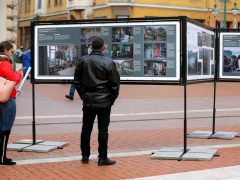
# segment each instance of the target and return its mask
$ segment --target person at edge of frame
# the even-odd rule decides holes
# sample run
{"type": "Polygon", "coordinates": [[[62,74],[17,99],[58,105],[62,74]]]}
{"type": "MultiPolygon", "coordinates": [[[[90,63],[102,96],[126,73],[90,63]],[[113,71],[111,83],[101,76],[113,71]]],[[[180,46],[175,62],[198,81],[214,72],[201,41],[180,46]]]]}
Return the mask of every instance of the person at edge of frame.
{"type": "Polygon", "coordinates": [[[79,59],[75,72],[74,77],[74,84],[77,91],[79,95],[83,102],[83,111],[81,139],[80,148],[81,146],[82,157],[81,162],[86,165],[89,161],[90,151],[90,139],[93,126],[96,115],[98,119],[98,153],[99,151],[98,160],[98,165],[101,166],[108,165],[112,165],[117,162],[114,160],[110,160],[107,155],[108,145],[108,130],[110,119],[111,108],[119,94],[120,84],[120,77],[117,71],[116,66],[113,60],[103,55],[103,51],[105,50],[105,45],[103,39],[98,37],[93,40],[92,45],[92,51],[90,54],[79,59]]]}
{"type": "MultiPolygon", "coordinates": [[[[5,103],[1,103],[0,101],[0,165],[16,165],[16,162],[12,161],[12,159],[7,158],[6,154],[9,137],[11,130],[15,120],[16,112],[16,89],[14,88],[11,94],[9,100],[5,103]]],[[[11,81],[15,81],[17,85],[19,83],[22,77],[22,73],[20,70],[15,72],[12,66],[13,46],[10,42],[6,41],[4,41],[0,43],[0,76],[7,79],[11,81]]]]}

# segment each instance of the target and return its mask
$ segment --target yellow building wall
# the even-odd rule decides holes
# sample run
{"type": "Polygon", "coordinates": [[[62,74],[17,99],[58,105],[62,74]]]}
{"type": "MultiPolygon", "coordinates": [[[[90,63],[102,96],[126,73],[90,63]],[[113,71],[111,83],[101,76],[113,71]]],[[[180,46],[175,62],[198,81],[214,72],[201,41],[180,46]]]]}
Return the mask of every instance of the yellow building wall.
{"type": "Polygon", "coordinates": [[[93,18],[97,18],[105,16],[108,18],[116,18],[114,17],[113,17],[112,12],[112,8],[109,7],[109,8],[98,9],[94,10],[93,15],[92,19],[93,18]]]}
{"type": "Polygon", "coordinates": [[[48,2],[47,0],[46,7],[46,14],[54,13],[59,12],[66,11],[66,7],[67,9],[66,4],[67,3],[66,0],[62,0],[62,5],[57,5],[56,7],[53,0],[49,1],[51,2],[51,4],[49,7],[48,2]]]}
{"type": "Polygon", "coordinates": [[[110,1],[108,0],[95,0],[95,5],[103,5],[108,3],[110,1]]]}
{"type": "Polygon", "coordinates": [[[209,6],[207,5],[212,5],[214,2],[214,0],[134,0],[134,3],[151,4],[166,5],[177,6],[192,7],[196,7],[203,8],[209,6]]]}
{"type": "Polygon", "coordinates": [[[18,6],[19,9],[18,16],[19,19],[29,18],[34,16],[34,12],[35,2],[36,1],[32,0],[30,2],[30,10],[29,12],[25,12],[25,5],[26,7],[25,1],[20,1],[19,5],[18,6]]]}

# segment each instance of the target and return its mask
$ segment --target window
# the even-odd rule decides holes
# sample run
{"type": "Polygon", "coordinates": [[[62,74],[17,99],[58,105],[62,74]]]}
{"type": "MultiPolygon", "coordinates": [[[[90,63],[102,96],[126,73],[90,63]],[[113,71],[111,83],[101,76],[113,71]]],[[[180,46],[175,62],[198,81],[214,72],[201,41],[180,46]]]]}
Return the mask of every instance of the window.
{"type": "Polygon", "coordinates": [[[38,4],[37,9],[41,9],[42,7],[41,8],[42,4],[42,0],[38,0],[38,4]]]}
{"type": "Polygon", "coordinates": [[[30,12],[30,8],[31,0],[26,0],[25,7],[25,12],[30,12]]]}
{"type": "Polygon", "coordinates": [[[62,0],[55,0],[55,1],[54,5],[57,6],[62,5],[62,0]]]}

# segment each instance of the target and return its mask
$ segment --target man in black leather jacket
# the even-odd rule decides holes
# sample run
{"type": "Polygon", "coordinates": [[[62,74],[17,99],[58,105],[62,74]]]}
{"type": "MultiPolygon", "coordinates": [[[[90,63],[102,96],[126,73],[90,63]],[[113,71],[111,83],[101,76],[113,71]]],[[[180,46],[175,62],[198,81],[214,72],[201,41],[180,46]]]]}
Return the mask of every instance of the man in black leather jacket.
{"type": "Polygon", "coordinates": [[[85,56],[80,59],[75,71],[74,78],[74,84],[79,95],[83,102],[83,122],[81,136],[81,144],[82,158],[81,162],[86,165],[89,161],[90,151],[90,138],[94,122],[96,115],[98,118],[98,141],[99,145],[98,148],[99,156],[98,165],[111,165],[116,163],[117,161],[111,160],[107,157],[108,139],[108,128],[110,121],[111,106],[113,105],[119,93],[120,79],[118,72],[117,72],[115,63],[109,58],[103,55],[102,53],[105,49],[104,41],[100,38],[96,38],[92,43],[92,51],[89,55],[85,56]]]}

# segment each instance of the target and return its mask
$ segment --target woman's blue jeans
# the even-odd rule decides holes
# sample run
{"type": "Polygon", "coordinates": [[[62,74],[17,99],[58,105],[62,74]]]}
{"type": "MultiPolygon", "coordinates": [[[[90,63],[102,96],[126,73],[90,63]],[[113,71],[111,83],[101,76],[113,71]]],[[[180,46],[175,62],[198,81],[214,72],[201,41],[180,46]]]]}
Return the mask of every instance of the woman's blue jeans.
{"type": "Polygon", "coordinates": [[[0,131],[4,132],[5,131],[9,131],[11,130],[15,120],[16,112],[16,100],[13,98],[11,98],[7,101],[9,102],[4,103],[0,103],[0,131]]]}

